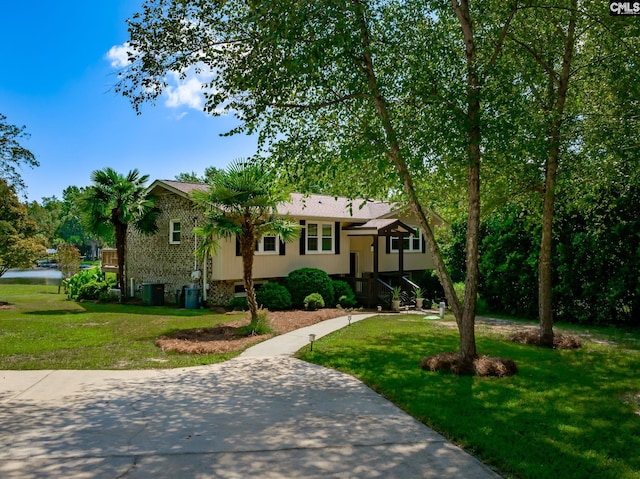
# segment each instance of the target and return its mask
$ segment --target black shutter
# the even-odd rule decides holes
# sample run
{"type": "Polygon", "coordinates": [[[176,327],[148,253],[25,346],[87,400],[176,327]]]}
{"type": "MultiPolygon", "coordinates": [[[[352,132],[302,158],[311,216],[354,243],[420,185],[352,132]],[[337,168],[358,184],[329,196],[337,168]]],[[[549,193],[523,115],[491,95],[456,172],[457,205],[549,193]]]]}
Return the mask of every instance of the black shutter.
{"type": "Polygon", "coordinates": [[[285,256],[286,254],[286,250],[285,243],[281,240],[279,240],[279,255],[281,256],[285,256]]]}
{"type": "Polygon", "coordinates": [[[240,241],[237,235],[236,236],[236,250],[235,255],[237,256],[241,256],[241,252],[240,241]]]}
{"type": "Polygon", "coordinates": [[[385,250],[386,254],[390,254],[391,252],[391,236],[385,236],[385,250]]]}
{"type": "Polygon", "coordinates": [[[424,238],[424,234],[418,229],[416,227],[416,231],[419,235],[420,233],[421,249],[422,253],[425,253],[426,251],[426,246],[424,238]]]}
{"type": "Polygon", "coordinates": [[[334,234],[335,234],[334,244],[335,254],[340,254],[340,238],[341,240],[340,222],[335,222],[334,234]]]}
{"type": "Polygon", "coordinates": [[[301,231],[300,238],[300,255],[305,255],[306,249],[306,230],[305,226],[306,224],[306,220],[300,220],[301,231]]]}

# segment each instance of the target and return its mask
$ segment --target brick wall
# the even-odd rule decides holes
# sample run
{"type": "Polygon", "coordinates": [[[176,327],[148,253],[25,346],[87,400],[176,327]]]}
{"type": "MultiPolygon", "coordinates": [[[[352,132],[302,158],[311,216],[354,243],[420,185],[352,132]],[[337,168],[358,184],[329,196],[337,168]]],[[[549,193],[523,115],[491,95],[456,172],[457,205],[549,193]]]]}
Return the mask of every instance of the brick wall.
{"type": "MultiPolygon", "coordinates": [[[[193,228],[202,222],[202,216],[194,209],[191,201],[175,194],[166,194],[157,196],[156,205],[162,210],[158,220],[159,232],[150,236],[142,235],[130,227],[127,235],[126,266],[129,279],[133,278],[137,289],[136,296],[141,296],[140,286],[144,283],[161,283],[165,285],[165,302],[175,302],[175,291],[192,284],[191,274],[195,267],[202,272],[203,265],[199,260],[196,265],[193,253],[195,246],[193,228]],[[181,221],[181,244],[170,244],[169,239],[169,229],[171,220],[181,221]]],[[[210,282],[208,293],[210,305],[225,305],[233,294],[233,283],[221,282],[210,282]]],[[[198,280],[196,286],[202,288],[202,280],[198,280]]],[[[211,272],[211,259],[209,259],[207,267],[211,272]]]]}

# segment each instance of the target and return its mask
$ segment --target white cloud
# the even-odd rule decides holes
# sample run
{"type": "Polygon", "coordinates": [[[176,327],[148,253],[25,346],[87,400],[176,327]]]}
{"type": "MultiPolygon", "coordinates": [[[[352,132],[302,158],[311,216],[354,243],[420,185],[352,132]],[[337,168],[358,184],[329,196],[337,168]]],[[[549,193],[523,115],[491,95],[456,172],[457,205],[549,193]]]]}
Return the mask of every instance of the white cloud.
{"type": "MultiPolygon", "coordinates": [[[[203,91],[203,86],[207,84],[215,75],[209,68],[202,64],[198,64],[190,67],[183,73],[172,71],[167,74],[165,78],[167,85],[163,93],[165,100],[165,106],[178,109],[184,107],[203,111],[205,104],[205,99],[203,91]]],[[[123,68],[130,65],[129,57],[138,55],[136,51],[132,49],[129,42],[122,43],[124,44],[112,46],[105,56],[112,68],[123,68]]],[[[185,114],[179,114],[176,119],[182,119],[185,114]]]]}
{"type": "Polygon", "coordinates": [[[115,68],[121,68],[125,67],[129,65],[129,52],[133,53],[128,42],[126,42],[121,45],[116,45],[111,47],[109,51],[107,52],[106,57],[110,62],[111,66],[115,68]]]}
{"type": "Polygon", "coordinates": [[[203,86],[210,81],[213,75],[209,69],[201,67],[197,73],[195,67],[191,67],[186,71],[186,75],[183,79],[179,73],[171,72],[167,77],[167,81],[168,85],[165,91],[166,97],[165,106],[173,108],[186,107],[202,111],[205,104],[205,100],[203,92],[203,86]]]}

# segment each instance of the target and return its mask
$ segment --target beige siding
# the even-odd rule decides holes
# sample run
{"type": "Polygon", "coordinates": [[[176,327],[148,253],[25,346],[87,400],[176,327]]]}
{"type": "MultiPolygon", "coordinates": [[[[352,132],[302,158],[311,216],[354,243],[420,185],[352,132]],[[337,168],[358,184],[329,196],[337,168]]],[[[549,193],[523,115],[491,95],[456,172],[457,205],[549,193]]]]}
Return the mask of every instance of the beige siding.
{"type": "MultiPolygon", "coordinates": [[[[330,253],[308,253],[301,256],[300,251],[299,239],[285,245],[285,256],[270,254],[256,254],[254,261],[253,275],[255,279],[265,279],[285,277],[292,271],[304,267],[319,268],[331,275],[349,274],[349,239],[344,231],[340,230],[340,254],[330,253]]],[[[236,256],[236,249],[235,240],[226,240],[221,243],[221,247],[214,260],[214,270],[212,274],[212,279],[219,280],[242,280],[242,260],[240,256],[236,256]]],[[[315,219],[309,221],[324,221],[315,219]]]]}

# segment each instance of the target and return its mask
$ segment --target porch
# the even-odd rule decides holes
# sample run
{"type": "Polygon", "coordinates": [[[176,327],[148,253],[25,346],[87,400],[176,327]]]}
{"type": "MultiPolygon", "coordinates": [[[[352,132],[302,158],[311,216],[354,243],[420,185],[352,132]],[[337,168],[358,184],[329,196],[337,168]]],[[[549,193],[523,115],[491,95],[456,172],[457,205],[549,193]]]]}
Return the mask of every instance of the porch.
{"type": "MultiPolygon", "coordinates": [[[[405,252],[424,253],[424,244],[418,231],[397,219],[390,218],[372,220],[363,224],[352,225],[344,228],[351,240],[350,265],[350,273],[348,279],[359,303],[370,309],[379,306],[385,309],[391,309],[391,301],[395,289],[400,289],[400,308],[416,306],[415,295],[418,285],[411,281],[405,269],[405,252]],[[384,255],[379,251],[384,247],[384,255]]],[[[421,269],[412,264],[409,269],[421,269]]]]}

